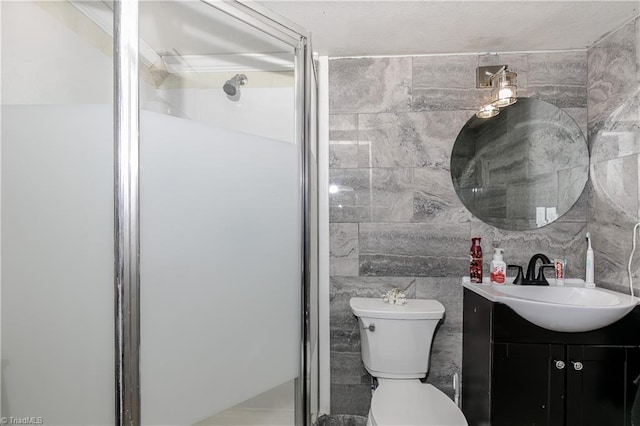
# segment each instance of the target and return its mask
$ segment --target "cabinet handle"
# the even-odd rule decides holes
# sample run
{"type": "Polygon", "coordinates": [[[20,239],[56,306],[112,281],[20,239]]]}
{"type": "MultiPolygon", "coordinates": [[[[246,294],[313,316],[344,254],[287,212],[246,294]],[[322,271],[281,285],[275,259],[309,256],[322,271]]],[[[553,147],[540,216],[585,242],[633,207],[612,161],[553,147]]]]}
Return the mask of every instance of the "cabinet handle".
{"type": "Polygon", "coordinates": [[[561,370],[565,368],[565,364],[564,361],[560,360],[554,360],[555,366],[557,369],[561,370]]]}
{"type": "Polygon", "coordinates": [[[582,363],[578,361],[578,362],[571,361],[575,370],[578,371],[582,370],[583,369],[583,365],[582,363]]]}

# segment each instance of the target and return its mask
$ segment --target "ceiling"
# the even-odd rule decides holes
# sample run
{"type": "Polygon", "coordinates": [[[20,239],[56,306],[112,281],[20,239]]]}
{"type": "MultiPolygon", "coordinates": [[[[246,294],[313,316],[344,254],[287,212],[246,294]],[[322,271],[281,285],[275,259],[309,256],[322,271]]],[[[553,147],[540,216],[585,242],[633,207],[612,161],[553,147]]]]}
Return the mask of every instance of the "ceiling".
{"type": "Polygon", "coordinates": [[[344,1],[289,0],[285,1],[263,0],[257,2],[311,32],[314,51],[330,57],[505,52],[552,50],[583,49],[640,14],[640,0],[620,1],[563,1],[559,0],[533,1],[508,0],[504,1],[464,1],[442,0],[438,1],[372,0],[344,1]]]}

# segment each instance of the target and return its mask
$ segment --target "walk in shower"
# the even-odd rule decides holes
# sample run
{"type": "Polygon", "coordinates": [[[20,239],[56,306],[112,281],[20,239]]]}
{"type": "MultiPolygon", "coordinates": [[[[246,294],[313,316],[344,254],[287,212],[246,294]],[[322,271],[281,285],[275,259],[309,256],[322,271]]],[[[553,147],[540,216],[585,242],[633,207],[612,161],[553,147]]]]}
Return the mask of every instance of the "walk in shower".
{"type": "Polygon", "coordinates": [[[146,424],[151,425],[307,425],[314,420],[318,410],[317,303],[317,250],[316,79],[307,32],[255,5],[210,1],[83,1],[1,2],[2,35],[1,246],[1,416],[50,425],[146,424]]]}

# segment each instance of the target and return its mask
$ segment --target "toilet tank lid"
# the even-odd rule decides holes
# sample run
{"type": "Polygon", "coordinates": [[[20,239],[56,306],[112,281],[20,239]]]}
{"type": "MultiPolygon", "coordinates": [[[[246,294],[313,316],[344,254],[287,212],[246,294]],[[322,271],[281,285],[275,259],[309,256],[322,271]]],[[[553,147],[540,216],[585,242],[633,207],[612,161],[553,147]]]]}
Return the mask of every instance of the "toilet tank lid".
{"type": "Polygon", "coordinates": [[[399,306],[384,302],[382,298],[363,298],[355,297],[350,299],[350,306],[353,313],[359,317],[399,319],[442,319],[445,309],[441,303],[435,300],[417,299],[407,299],[406,304],[399,306]]]}

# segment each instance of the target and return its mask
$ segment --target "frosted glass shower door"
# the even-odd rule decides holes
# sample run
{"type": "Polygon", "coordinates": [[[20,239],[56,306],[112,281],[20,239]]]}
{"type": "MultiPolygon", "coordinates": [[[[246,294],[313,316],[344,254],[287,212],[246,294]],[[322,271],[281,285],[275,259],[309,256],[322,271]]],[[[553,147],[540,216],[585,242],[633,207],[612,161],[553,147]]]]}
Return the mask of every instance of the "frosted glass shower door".
{"type": "Polygon", "coordinates": [[[143,424],[219,424],[215,417],[235,406],[234,416],[256,396],[262,403],[272,399],[263,395],[275,389],[288,400],[289,421],[281,424],[293,424],[294,381],[300,374],[301,344],[301,246],[300,145],[295,142],[293,49],[201,2],[140,2],[140,41],[158,53],[164,74],[157,74],[158,62],[152,67],[141,66],[141,79],[147,86],[142,92],[140,140],[141,402],[143,424]],[[223,91],[223,85],[240,73],[248,78],[235,99],[223,91]]]}
{"type": "Polygon", "coordinates": [[[112,11],[100,2],[4,2],[0,3],[2,52],[1,215],[2,326],[1,331],[1,424],[90,425],[114,425],[114,330],[113,319],[114,211],[113,74],[112,36],[93,23],[89,17],[100,14],[113,21],[112,11]]]}

